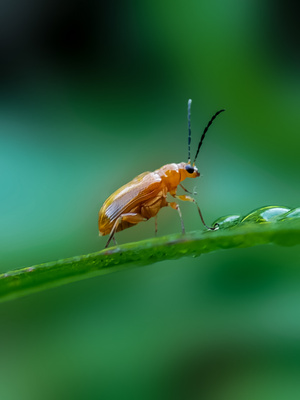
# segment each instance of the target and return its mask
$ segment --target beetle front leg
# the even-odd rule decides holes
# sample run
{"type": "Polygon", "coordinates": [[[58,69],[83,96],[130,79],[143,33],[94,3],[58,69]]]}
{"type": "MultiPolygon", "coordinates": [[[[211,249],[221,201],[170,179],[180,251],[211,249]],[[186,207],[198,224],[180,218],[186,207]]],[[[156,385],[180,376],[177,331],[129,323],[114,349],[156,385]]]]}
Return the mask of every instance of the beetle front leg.
{"type": "Polygon", "coordinates": [[[190,194],[194,194],[193,193],[189,191],[180,183],[179,186],[186,192],[190,194]]]}
{"type": "Polygon", "coordinates": [[[189,196],[185,195],[173,195],[173,197],[177,198],[183,201],[187,201],[192,202],[196,205],[202,222],[205,227],[209,230],[215,230],[217,229],[217,225],[216,227],[210,227],[205,224],[201,211],[195,199],[189,196]]]}
{"type": "MultiPolygon", "coordinates": [[[[182,184],[179,184],[180,187],[186,192],[192,195],[197,195],[197,194],[196,190],[195,192],[196,186],[194,186],[193,192],[191,192],[185,188],[182,184]]],[[[176,196],[176,193],[175,194],[176,196]]]]}
{"type": "Polygon", "coordinates": [[[167,204],[169,205],[168,206],[172,207],[173,209],[177,210],[180,218],[182,231],[182,234],[185,234],[185,229],[182,216],[181,211],[179,205],[175,202],[171,202],[167,204]]]}

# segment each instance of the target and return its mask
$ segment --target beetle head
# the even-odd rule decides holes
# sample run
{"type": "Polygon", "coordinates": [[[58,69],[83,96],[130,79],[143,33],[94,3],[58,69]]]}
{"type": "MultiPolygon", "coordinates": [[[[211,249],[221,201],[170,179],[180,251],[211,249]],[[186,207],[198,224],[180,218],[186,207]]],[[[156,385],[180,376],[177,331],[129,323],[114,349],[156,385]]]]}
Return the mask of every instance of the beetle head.
{"type": "Polygon", "coordinates": [[[200,176],[200,174],[196,166],[192,165],[189,163],[182,162],[180,165],[181,180],[183,180],[186,178],[196,178],[200,176]]]}

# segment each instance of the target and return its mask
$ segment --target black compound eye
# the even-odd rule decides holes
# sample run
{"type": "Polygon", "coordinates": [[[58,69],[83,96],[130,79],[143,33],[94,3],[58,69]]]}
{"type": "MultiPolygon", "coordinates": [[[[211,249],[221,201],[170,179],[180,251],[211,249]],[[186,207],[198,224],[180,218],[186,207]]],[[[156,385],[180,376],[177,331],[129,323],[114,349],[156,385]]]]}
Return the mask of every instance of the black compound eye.
{"type": "Polygon", "coordinates": [[[194,172],[194,168],[192,166],[188,165],[186,165],[185,168],[186,169],[188,173],[192,174],[194,172]]]}

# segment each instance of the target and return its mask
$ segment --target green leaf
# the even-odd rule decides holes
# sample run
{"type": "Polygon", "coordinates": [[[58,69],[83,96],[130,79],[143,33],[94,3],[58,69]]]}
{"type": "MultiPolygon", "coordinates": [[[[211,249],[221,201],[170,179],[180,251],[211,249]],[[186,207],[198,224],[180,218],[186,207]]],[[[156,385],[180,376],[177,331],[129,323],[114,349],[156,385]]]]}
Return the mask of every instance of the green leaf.
{"type": "Polygon", "coordinates": [[[292,246],[300,243],[300,208],[292,210],[285,207],[278,207],[268,206],[254,211],[244,217],[238,215],[223,217],[215,222],[219,229],[214,231],[198,231],[189,233],[185,235],[175,234],[166,236],[113,247],[98,252],[47,263],[8,272],[0,275],[0,301],[12,299],[38,291],[91,277],[129,268],[133,265],[141,266],[164,260],[176,259],[189,256],[200,256],[201,254],[223,249],[247,247],[263,244],[271,243],[284,246],[292,246]]]}

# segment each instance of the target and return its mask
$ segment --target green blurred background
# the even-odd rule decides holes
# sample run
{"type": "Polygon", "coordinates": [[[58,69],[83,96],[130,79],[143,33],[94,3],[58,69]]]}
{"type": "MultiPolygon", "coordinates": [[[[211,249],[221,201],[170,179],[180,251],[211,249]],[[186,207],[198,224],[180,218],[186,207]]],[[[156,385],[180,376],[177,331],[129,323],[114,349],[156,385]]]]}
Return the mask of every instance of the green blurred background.
{"type": "MultiPolygon", "coordinates": [[[[3,0],[0,7],[1,92],[0,99],[0,243],[0,272],[103,249],[107,238],[98,238],[97,213],[102,203],[112,192],[142,172],[155,169],[167,163],[187,161],[187,100],[192,97],[192,155],[208,118],[220,108],[227,108],[208,133],[197,163],[202,178],[185,184],[191,191],[197,183],[198,200],[207,223],[223,215],[244,214],[264,205],[299,206],[300,51],[299,10],[289,1],[185,1],[118,1],[114,2],[29,0],[3,0]]],[[[232,399],[300,399],[300,293],[299,248],[264,247],[218,252],[197,258],[163,262],[72,284],[0,305],[0,394],[2,399],[232,399]]],[[[154,220],[117,234],[119,243],[154,237],[154,220]]],[[[173,210],[163,209],[159,215],[159,235],[180,231],[179,218],[173,210]]],[[[181,204],[187,230],[203,229],[196,211],[191,204],[181,204]]]]}

